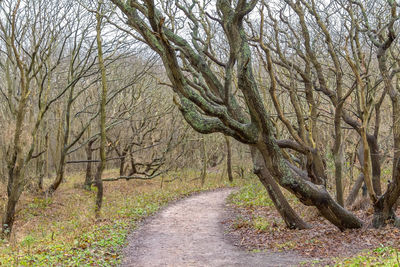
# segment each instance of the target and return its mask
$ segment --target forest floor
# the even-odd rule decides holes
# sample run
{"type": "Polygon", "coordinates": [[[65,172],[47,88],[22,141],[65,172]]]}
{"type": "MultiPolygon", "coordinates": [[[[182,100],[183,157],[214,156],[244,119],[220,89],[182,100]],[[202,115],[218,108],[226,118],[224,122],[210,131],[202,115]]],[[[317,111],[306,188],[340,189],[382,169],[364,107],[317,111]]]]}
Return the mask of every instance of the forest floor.
{"type": "MultiPolygon", "coordinates": [[[[315,208],[305,206],[291,195],[284,192],[292,206],[302,218],[310,224],[313,228],[304,230],[291,230],[286,228],[283,221],[277,212],[263,187],[259,182],[254,180],[253,183],[246,185],[229,197],[229,211],[230,215],[225,222],[228,226],[230,234],[237,245],[247,250],[256,251],[294,252],[306,258],[313,258],[312,263],[317,266],[333,265],[342,266],[400,266],[400,229],[388,225],[381,229],[373,229],[370,224],[372,217],[372,208],[368,206],[368,200],[359,200],[355,205],[365,205],[364,209],[352,211],[367,224],[362,229],[348,230],[342,232],[321,217],[315,208]]],[[[400,216],[400,208],[396,212],[400,216]]]]}
{"type": "MultiPolygon", "coordinates": [[[[199,173],[190,170],[174,173],[148,181],[120,181],[105,184],[104,204],[101,219],[95,219],[94,212],[95,188],[88,192],[81,187],[84,177],[82,173],[69,174],[57,192],[50,198],[33,191],[25,191],[18,206],[14,230],[10,240],[0,240],[0,266],[115,266],[121,264],[138,266],[151,264],[156,265],[162,260],[169,266],[253,266],[310,265],[375,266],[400,266],[400,229],[389,227],[378,230],[367,228],[341,232],[321,218],[313,209],[305,207],[291,195],[287,194],[288,200],[301,216],[314,226],[309,230],[287,230],[264,189],[257,179],[236,179],[233,184],[227,183],[223,175],[209,172],[205,186],[200,187],[198,177],[199,173]],[[233,187],[240,189],[219,189],[233,187]],[[229,195],[227,205],[224,200],[229,195]]],[[[363,221],[369,221],[371,213],[369,209],[355,212],[363,221]]],[[[6,196],[5,187],[0,187],[0,207],[4,207],[6,196]]],[[[116,176],[116,170],[107,170],[105,177],[116,176]]]]}
{"type": "Polygon", "coordinates": [[[159,213],[145,221],[139,228],[128,237],[128,245],[124,250],[125,257],[121,266],[230,266],[296,266],[306,262],[306,258],[292,252],[275,252],[253,253],[236,247],[225,233],[224,222],[229,215],[225,203],[227,197],[233,189],[222,189],[196,195],[182,200],[169,206],[159,213]]]}
{"type": "MultiPolygon", "coordinates": [[[[172,204],[178,200],[201,191],[208,191],[223,187],[243,186],[245,179],[238,179],[232,184],[227,182],[225,176],[218,173],[208,173],[205,185],[200,187],[200,180],[193,177],[199,177],[199,173],[192,170],[182,170],[178,172],[170,172],[166,176],[144,181],[140,180],[110,182],[104,183],[104,200],[100,219],[95,219],[94,206],[96,194],[95,186],[91,191],[83,190],[84,173],[68,173],[64,182],[51,198],[34,191],[25,190],[17,207],[15,226],[10,240],[0,240],[0,266],[116,266],[120,264],[122,250],[126,245],[126,239],[129,233],[139,225],[141,220],[157,212],[168,204],[172,204]]],[[[4,206],[6,198],[5,186],[0,183],[0,209],[4,206]]],[[[114,177],[118,174],[117,170],[107,170],[103,178],[114,177]]],[[[49,178],[46,182],[46,187],[51,182],[49,178]]]]}

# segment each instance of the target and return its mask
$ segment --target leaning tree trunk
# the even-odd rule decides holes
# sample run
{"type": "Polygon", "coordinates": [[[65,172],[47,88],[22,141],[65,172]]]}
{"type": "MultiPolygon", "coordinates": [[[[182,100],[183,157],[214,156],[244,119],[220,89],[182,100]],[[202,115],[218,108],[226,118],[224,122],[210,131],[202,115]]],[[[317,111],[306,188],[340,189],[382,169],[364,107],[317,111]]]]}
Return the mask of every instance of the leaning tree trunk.
{"type": "Polygon", "coordinates": [[[358,177],[351,190],[346,200],[346,206],[348,206],[348,207],[352,205],[356,199],[362,185],[364,181],[364,176],[362,172],[361,172],[358,177]]]}
{"type": "Polygon", "coordinates": [[[277,145],[267,145],[263,142],[258,145],[258,148],[262,155],[268,169],[271,174],[278,182],[282,186],[296,195],[303,204],[314,206],[318,209],[321,215],[341,230],[344,230],[350,228],[360,228],[362,225],[362,221],[355,216],[340,205],[334,200],[322,185],[316,185],[299,177],[295,177],[287,165],[277,149],[279,149],[277,145]]]}
{"type": "Polygon", "coordinates": [[[275,207],[281,216],[285,223],[288,228],[293,229],[307,229],[312,227],[302,220],[292,208],[288,202],[277,184],[267,169],[263,160],[263,159],[257,149],[251,146],[251,151],[254,168],[254,172],[259,178],[259,179],[266,189],[270,198],[273,202],[275,207]]]}
{"type": "MultiPolygon", "coordinates": [[[[352,205],[357,197],[359,191],[364,181],[364,175],[362,171],[361,171],[353,187],[352,188],[346,201],[346,205],[348,206],[352,205]]],[[[357,157],[359,161],[360,165],[360,166],[364,166],[364,152],[363,154],[364,148],[362,141],[358,149],[357,150],[357,157]]]]}
{"type": "Polygon", "coordinates": [[[307,173],[310,179],[314,184],[327,186],[326,185],[326,181],[327,179],[326,174],[326,170],[325,168],[323,159],[318,150],[318,149],[314,148],[314,149],[306,154],[306,165],[307,173]]]}
{"type": "Polygon", "coordinates": [[[64,180],[65,168],[66,150],[65,152],[66,148],[64,145],[61,155],[59,165],[57,172],[55,181],[54,181],[46,191],[47,196],[48,195],[52,195],[59,187],[63,181],[64,180]]]}

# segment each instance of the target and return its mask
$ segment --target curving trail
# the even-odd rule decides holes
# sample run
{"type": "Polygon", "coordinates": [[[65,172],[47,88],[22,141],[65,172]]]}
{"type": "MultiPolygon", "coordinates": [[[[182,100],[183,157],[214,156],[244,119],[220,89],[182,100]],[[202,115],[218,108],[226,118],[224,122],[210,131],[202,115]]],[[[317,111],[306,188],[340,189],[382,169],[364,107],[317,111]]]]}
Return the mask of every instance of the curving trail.
{"type": "Polygon", "coordinates": [[[221,222],[227,215],[225,208],[225,199],[232,191],[231,188],[217,191],[207,192],[184,199],[166,208],[149,220],[141,227],[129,236],[128,245],[124,251],[122,266],[174,266],[252,266],[298,266],[304,259],[297,255],[285,253],[252,253],[241,250],[230,243],[224,235],[224,230],[221,222]]]}

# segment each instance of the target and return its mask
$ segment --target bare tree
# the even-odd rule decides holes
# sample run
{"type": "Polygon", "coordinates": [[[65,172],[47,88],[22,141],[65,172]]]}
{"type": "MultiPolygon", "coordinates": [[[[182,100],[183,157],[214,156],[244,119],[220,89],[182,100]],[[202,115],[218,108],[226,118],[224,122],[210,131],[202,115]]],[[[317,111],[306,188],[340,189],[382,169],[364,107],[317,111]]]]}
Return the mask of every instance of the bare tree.
{"type": "Polygon", "coordinates": [[[61,30],[70,22],[66,19],[69,8],[68,3],[54,5],[45,1],[20,1],[4,1],[1,6],[3,15],[0,25],[2,33],[2,39],[6,61],[7,91],[3,95],[8,104],[12,123],[7,130],[11,131],[12,139],[8,148],[6,157],[8,169],[8,201],[2,225],[4,235],[9,235],[13,225],[16,205],[25,186],[28,181],[26,171],[30,162],[44,153],[44,151],[36,151],[39,130],[46,114],[52,105],[66,93],[68,87],[55,93],[51,92],[53,76],[56,70],[61,64],[61,59],[65,46],[65,37],[61,30]],[[44,18],[48,16],[55,18],[50,21],[44,18]]]}
{"type": "Polygon", "coordinates": [[[330,196],[327,191],[293,174],[282,155],[274,135],[274,131],[270,116],[263,105],[252,70],[252,54],[243,24],[243,19],[256,7],[257,1],[239,1],[234,7],[227,1],[216,1],[216,15],[207,15],[204,8],[200,3],[194,2],[193,5],[177,3],[178,8],[190,22],[193,30],[190,42],[179,34],[179,29],[172,27],[173,21],[158,9],[153,1],[131,1],[127,3],[120,1],[113,1],[129,19],[128,23],[141,37],[146,43],[160,55],[166,69],[168,76],[179,99],[180,108],[186,120],[193,128],[202,133],[222,132],[235,138],[244,143],[251,144],[260,152],[271,175],[284,187],[296,194],[303,203],[316,206],[325,217],[341,229],[358,227],[362,225],[361,221],[335,202],[330,196]],[[224,34],[226,41],[229,45],[229,54],[225,57],[227,61],[215,58],[210,50],[210,42],[212,34],[206,23],[201,24],[195,13],[206,21],[214,20],[218,22],[220,32],[224,34]],[[242,111],[232,91],[233,71],[235,66],[238,89],[244,98],[248,115],[242,111]],[[217,78],[209,64],[223,69],[225,78],[223,83],[217,78]],[[206,33],[209,38],[199,38],[200,29],[206,33]]]}

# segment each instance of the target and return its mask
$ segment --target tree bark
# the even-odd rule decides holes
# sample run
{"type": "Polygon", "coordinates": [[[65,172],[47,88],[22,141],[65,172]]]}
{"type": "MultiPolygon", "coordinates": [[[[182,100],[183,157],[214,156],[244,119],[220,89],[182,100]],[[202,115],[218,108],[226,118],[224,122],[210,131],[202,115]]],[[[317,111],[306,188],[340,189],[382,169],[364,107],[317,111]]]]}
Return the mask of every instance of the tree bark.
{"type": "Polygon", "coordinates": [[[374,214],[372,224],[375,228],[379,228],[386,225],[389,222],[393,223],[395,226],[400,227],[400,220],[396,216],[394,208],[400,194],[400,158],[396,158],[395,168],[396,169],[392,171],[398,175],[393,178],[392,182],[390,182],[386,191],[377,201],[374,205],[374,214]]]}
{"type": "Polygon", "coordinates": [[[16,206],[18,202],[21,195],[22,191],[21,189],[17,188],[19,186],[15,186],[11,191],[10,195],[8,197],[5,213],[2,222],[2,233],[3,237],[8,238],[9,238],[10,235],[13,228],[13,226],[15,218],[15,214],[16,206]]]}
{"type": "Polygon", "coordinates": [[[204,186],[207,174],[207,155],[205,139],[203,136],[201,144],[201,150],[202,164],[201,181],[201,186],[204,186]]]}
{"type": "Polygon", "coordinates": [[[361,172],[358,177],[351,190],[346,200],[346,206],[348,207],[352,205],[356,199],[360,189],[364,181],[364,176],[362,172],[361,172]]]}
{"type": "Polygon", "coordinates": [[[335,174],[336,194],[336,198],[338,202],[341,206],[344,206],[343,188],[342,183],[342,167],[344,163],[343,148],[343,144],[340,144],[339,147],[338,151],[336,151],[334,156],[335,168],[335,174]]]}
{"type": "Polygon", "coordinates": [[[103,198],[103,187],[102,174],[105,168],[106,160],[106,113],[107,89],[106,71],[104,63],[102,47],[101,27],[103,15],[101,14],[102,10],[102,6],[103,2],[99,0],[96,15],[96,35],[99,67],[101,72],[101,83],[102,87],[100,109],[100,121],[99,125],[100,131],[100,162],[95,178],[95,184],[97,188],[95,215],[98,219],[100,216],[103,198]]]}
{"type": "Polygon", "coordinates": [[[254,169],[254,173],[258,176],[261,182],[266,189],[270,198],[273,202],[275,207],[281,216],[284,221],[286,225],[289,229],[307,229],[312,227],[302,220],[292,208],[286,199],[278,185],[275,181],[266,167],[262,157],[255,147],[251,147],[251,151],[254,169]]]}
{"type": "Polygon", "coordinates": [[[262,142],[257,147],[261,153],[265,161],[266,165],[272,176],[276,179],[279,184],[296,195],[303,204],[315,206],[320,211],[321,215],[341,230],[344,230],[350,228],[360,228],[363,224],[361,220],[345,209],[334,200],[322,185],[316,185],[299,177],[294,177],[294,175],[282,158],[279,151],[277,151],[274,145],[267,145],[262,142]]]}
{"type": "Polygon", "coordinates": [[[225,137],[227,152],[227,171],[229,182],[233,182],[232,165],[232,155],[231,146],[230,137],[225,135],[224,137],[225,137]]]}
{"type": "Polygon", "coordinates": [[[371,164],[372,170],[372,182],[374,190],[378,196],[382,195],[381,182],[381,157],[379,151],[379,147],[376,136],[371,135],[367,135],[367,138],[370,149],[371,164]]]}
{"type": "Polygon", "coordinates": [[[63,181],[64,179],[65,169],[65,165],[66,153],[65,149],[66,144],[65,144],[62,151],[58,168],[55,181],[51,185],[46,191],[47,196],[48,195],[52,195],[59,187],[63,181]]]}
{"type": "MultiPolygon", "coordinates": [[[[126,157],[130,149],[129,145],[128,147],[126,147],[122,152],[120,156],[119,154],[120,158],[120,163],[119,172],[120,176],[123,176],[125,171],[125,167],[126,157]]],[[[133,166],[132,170],[134,168],[133,166]]]]}
{"type": "Polygon", "coordinates": [[[86,190],[90,190],[91,184],[93,179],[92,174],[92,157],[93,151],[92,146],[95,141],[96,140],[90,140],[86,146],[85,151],[86,151],[87,159],[88,163],[87,161],[85,176],[84,187],[86,190]]]}
{"type": "Polygon", "coordinates": [[[12,34],[11,43],[18,69],[19,69],[21,93],[19,100],[17,109],[15,127],[10,156],[8,160],[8,173],[7,196],[8,196],[6,208],[2,222],[2,235],[7,238],[11,233],[14,222],[15,211],[16,205],[22,193],[25,184],[24,179],[25,162],[29,161],[29,158],[25,159],[23,155],[22,139],[23,127],[25,119],[25,112],[29,95],[28,80],[25,73],[24,64],[21,59],[17,48],[15,44],[15,14],[19,7],[21,1],[18,1],[14,10],[12,25],[12,34]]]}

